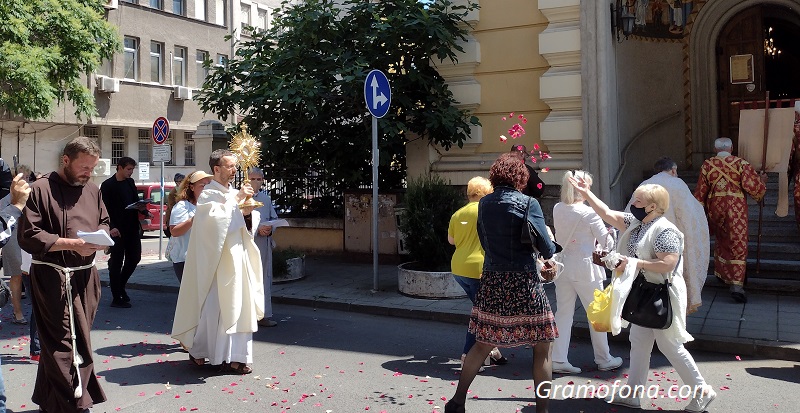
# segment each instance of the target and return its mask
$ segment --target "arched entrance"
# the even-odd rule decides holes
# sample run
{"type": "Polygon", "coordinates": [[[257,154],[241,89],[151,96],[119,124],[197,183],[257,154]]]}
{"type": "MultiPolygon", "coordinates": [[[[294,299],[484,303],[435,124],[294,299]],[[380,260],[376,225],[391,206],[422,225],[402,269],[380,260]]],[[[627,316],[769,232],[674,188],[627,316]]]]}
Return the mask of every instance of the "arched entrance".
{"type": "Polygon", "coordinates": [[[740,109],[748,107],[762,107],[768,91],[770,100],[787,99],[783,106],[788,106],[791,99],[800,99],[800,46],[796,39],[800,38],[800,16],[785,6],[770,4],[760,4],[739,12],[724,25],[716,43],[718,90],[717,94],[719,130],[720,136],[729,136],[737,147],[740,109]]]}
{"type": "MultiPolygon", "coordinates": [[[[716,0],[703,3],[698,12],[692,24],[687,51],[689,59],[689,86],[688,90],[691,110],[687,133],[687,148],[691,152],[690,161],[695,168],[699,167],[706,158],[713,155],[713,142],[715,138],[729,134],[730,126],[721,124],[720,91],[730,83],[729,74],[720,75],[718,42],[724,30],[741,14],[754,7],[760,7],[767,10],[767,17],[773,9],[780,19],[792,22],[794,26],[798,26],[796,10],[800,10],[800,0],[716,0]]],[[[780,79],[784,75],[772,75],[766,79],[780,79]]],[[[786,49],[796,46],[787,44],[786,49]]],[[[763,28],[763,19],[759,25],[763,28]]],[[[738,112],[734,118],[738,119],[738,112]]]]}

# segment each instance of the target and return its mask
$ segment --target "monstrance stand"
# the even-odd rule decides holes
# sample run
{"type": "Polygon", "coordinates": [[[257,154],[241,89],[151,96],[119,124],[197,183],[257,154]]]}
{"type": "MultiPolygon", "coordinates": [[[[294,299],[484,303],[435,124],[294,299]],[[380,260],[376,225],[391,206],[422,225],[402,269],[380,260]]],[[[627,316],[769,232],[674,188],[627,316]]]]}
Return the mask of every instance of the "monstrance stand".
{"type": "MultiPolygon", "coordinates": [[[[248,133],[246,125],[242,125],[239,132],[235,134],[230,143],[230,150],[236,155],[238,163],[246,178],[245,182],[249,185],[251,181],[249,178],[249,171],[252,167],[256,167],[259,163],[260,159],[260,143],[248,133]]],[[[239,204],[239,208],[250,207],[258,208],[265,204],[255,200],[250,195],[246,199],[239,204]]]]}

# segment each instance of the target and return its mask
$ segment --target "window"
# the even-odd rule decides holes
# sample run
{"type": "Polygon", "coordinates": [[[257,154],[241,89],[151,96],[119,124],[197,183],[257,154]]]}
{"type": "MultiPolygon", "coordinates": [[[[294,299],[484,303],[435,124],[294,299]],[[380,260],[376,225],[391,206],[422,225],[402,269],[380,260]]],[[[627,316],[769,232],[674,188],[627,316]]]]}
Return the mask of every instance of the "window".
{"type": "Polygon", "coordinates": [[[125,137],[123,128],[112,128],[112,136],[111,161],[112,165],[116,165],[121,157],[125,156],[125,137]]]}
{"type": "Polygon", "coordinates": [[[153,8],[161,10],[163,10],[162,0],[149,0],[150,7],[153,8]]]}
{"type": "Polygon", "coordinates": [[[248,26],[251,26],[250,22],[251,12],[251,5],[241,4],[241,33],[243,34],[249,32],[248,26]]]}
{"type": "Polygon", "coordinates": [[[98,74],[110,77],[113,77],[113,60],[114,59],[110,58],[108,59],[104,59],[101,61],[101,65],[98,67],[97,72],[98,74]]]}
{"type": "Polygon", "coordinates": [[[173,85],[186,86],[186,59],[187,49],[182,47],[176,46],[174,51],[173,60],[173,85]]]}
{"type": "Polygon", "coordinates": [[[150,70],[151,82],[162,83],[163,63],[163,44],[156,42],[151,42],[150,59],[150,70]]]}
{"type": "Polygon", "coordinates": [[[152,145],[153,143],[150,136],[150,129],[138,129],[138,159],[139,163],[151,163],[152,157],[152,145]]]}
{"type": "Polygon", "coordinates": [[[123,42],[124,64],[124,78],[136,80],[138,79],[138,40],[131,37],[125,37],[123,42]]]}
{"type": "Polygon", "coordinates": [[[204,67],[204,63],[208,58],[209,55],[207,51],[197,50],[196,55],[197,82],[197,88],[201,88],[205,80],[209,73],[209,68],[204,67]]]}
{"type": "Polygon", "coordinates": [[[221,67],[223,67],[227,65],[227,61],[228,59],[227,55],[223,54],[217,54],[216,62],[216,66],[221,67]]]}
{"type": "Polygon", "coordinates": [[[100,134],[98,126],[83,126],[82,130],[83,136],[91,139],[96,144],[100,147],[100,134]]]}
{"type": "Polygon", "coordinates": [[[195,150],[193,136],[193,132],[184,132],[184,166],[195,166],[195,150]]]}
{"type": "Polygon", "coordinates": [[[269,27],[269,9],[259,9],[258,12],[258,20],[257,24],[258,28],[259,29],[263,31],[267,30],[269,27]]]}
{"type": "Polygon", "coordinates": [[[173,0],[173,13],[179,15],[185,16],[186,14],[185,0],[173,0]]]}
{"type": "Polygon", "coordinates": [[[138,4],[138,0],[122,0],[122,2],[125,2],[134,4],[138,4]]]}

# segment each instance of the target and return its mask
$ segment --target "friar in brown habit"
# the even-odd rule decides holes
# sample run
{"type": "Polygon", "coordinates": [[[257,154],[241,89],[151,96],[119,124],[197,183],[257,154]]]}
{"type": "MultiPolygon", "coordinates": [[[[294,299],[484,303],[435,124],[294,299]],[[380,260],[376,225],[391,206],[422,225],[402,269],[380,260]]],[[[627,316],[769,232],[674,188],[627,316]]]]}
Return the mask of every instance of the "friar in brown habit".
{"type": "Polygon", "coordinates": [[[33,261],[30,271],[41,350],[40,360],[32,400],[44,412],[83,412],[107,399],[94,373],[90,333],[100,298],[100,280],[94,262],[96,252],[105,247],[87,242],[77,236],[77,232],[109,231],[109,218],[98,186],[90,181],[91,174],[99,159],[101,149],[87,137],[77,137],[64,147],[59,170],[48,174],[31,184],[31,192],[17,233],[20,247],[32,255],[33,261]],[[65,272],[70,272],[71,282],[69,288],[65,285],[65,272]],[[70,318],[74,320],[75,339],[71,339],[70,318]],[[73,305],[71,318],[69,305],[73,305]],[[75,271],[63,271],[68,268],[75,271]]]}

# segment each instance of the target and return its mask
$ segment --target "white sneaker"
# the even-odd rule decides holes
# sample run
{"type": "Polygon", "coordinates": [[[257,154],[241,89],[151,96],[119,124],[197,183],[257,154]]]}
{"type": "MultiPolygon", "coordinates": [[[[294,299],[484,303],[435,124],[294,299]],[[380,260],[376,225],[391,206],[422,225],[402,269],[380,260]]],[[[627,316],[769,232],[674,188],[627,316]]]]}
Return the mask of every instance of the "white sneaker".
{"type": "Polygon", "coordinates": [[[702,395],[697,396],[693,398],[690,402],[684,409],[684,411],[696,413],[701,413],[706,411],[708,406],[712,403],[716,396],[715,391],[708,385],[702,395]]]}
{"type": "Polygon", "coordinates": [[[627,407],[635,409],[641,409],[641,403],[640,398],[636,397],[622,397],[616,393],[608,396],[605,400],[606,402],[614,405],[618,405],[627,407]]]}
{"type": "Polygon", "coordinates": [[[552,371],[553,373],[566,374],[578,374],[582,372],[580,368],[573,366],[568,362],[553,362],[552,365],[553,366],[552,371]]]}
{"type": "Polygon", "coordinates": [[[605,363],[598,364],[598,370],[603,371],[608,371],[616,369],[620,367],[623,363],[623,359],[620,357],[611,357],[613,358],[609,361],[605,363]]]}

